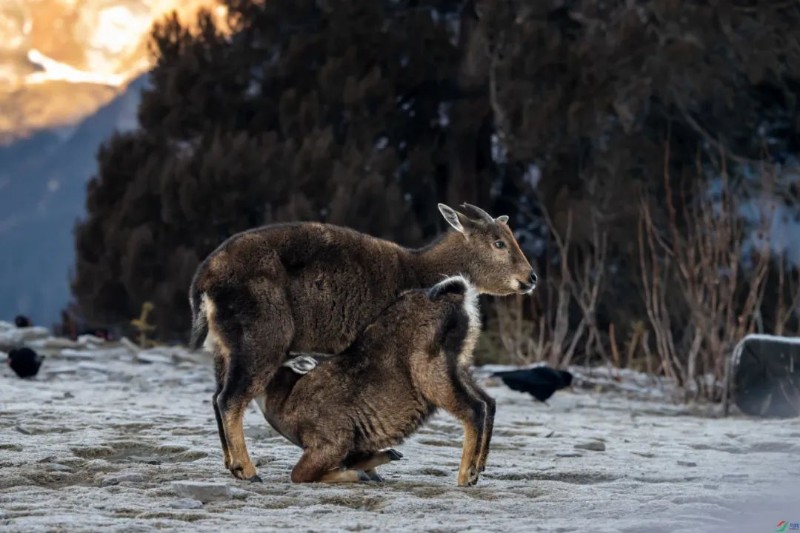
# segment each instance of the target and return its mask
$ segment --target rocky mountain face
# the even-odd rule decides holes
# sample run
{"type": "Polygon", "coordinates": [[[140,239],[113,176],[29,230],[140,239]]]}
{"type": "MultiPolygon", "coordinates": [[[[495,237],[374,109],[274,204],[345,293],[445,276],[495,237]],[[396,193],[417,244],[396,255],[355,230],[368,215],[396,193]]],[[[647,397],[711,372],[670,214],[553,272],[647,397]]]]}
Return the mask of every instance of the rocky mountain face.
{"type": "Polygon", "coordinates": [[[151,59],[146,48],[152,23],[174,9],[184,19],[190,20],[201,5],[211,5],[211,0],[3,0],[0,4],[0,143],[5,144],[39,129],[71,125],[110,101],[129,80],[147,70],[151,59]]]}
{"type": "Polygon", "coordinates": [[[183,20],[192,20],[200,7],[212,5],[212,0],[0,0],[0,251],[0,318],[9,318],[18,313],[30,314],[36,324],[49,325],[57,320],[69,297],[68,278],[74,255],[72,229],[76,219],[84,213],[85,185],[95,171],[95,155],[99,144],[114,131],[135,127],[139,94],[152,60],[147,45],[152,24],[174,9],[183,20]]]}

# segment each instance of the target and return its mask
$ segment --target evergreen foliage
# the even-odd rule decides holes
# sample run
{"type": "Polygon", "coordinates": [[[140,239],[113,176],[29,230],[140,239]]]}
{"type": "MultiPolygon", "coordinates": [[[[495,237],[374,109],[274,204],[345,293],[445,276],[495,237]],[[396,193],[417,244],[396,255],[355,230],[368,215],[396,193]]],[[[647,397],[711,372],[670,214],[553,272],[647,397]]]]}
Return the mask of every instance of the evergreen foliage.
{"type": "Polygon", "coordinates": [[[476,0],[481,33],[491,57],[484,65],[491,86],[495,119],[511,161],[536,162],[542,174],[536,190],[551,211],[563,211],[587,197],[578,220],[576,239],[588,240],[591,228],[580,224],[588,205],[619,221],[623,229],[635,227],[636,191],[658,188],[665,170],[665,144],[670,143],[668,167],[676,178],[698,179],[697,161],[719,169],[722,157],[738,163],[797,153],[800,116],[797,99],[800,82],[800,6],[791,2],[725,0],[713,1],[648,0],[633,2],[597,2],[593,0],[526,0],[495,2],[476,0]]]}

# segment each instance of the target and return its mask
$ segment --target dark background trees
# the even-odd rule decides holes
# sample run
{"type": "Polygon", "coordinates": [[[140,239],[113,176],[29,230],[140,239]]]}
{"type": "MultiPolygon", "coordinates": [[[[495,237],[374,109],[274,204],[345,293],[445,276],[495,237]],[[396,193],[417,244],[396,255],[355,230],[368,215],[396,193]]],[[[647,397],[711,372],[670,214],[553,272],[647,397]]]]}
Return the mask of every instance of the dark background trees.
{"type": "MultiPolygon", "coordinates": [[[[143,301],[154,301],[159,337],[180,340],[189,328],[186,290],[196,264],[227,236],[249,227],[280,220],[322,220],[341,224],[414,246],[444,229],[433,203],[470,201],[498,214],[509,214],[523,246],[547,279],[531,306],[505,299],[491,311],[487,339],[501,338],[491,350],[517,353],[522,358],[600,357],[625,365],[648,359],[649,370],[668,373],[670,364],[655,333],[665,327],[681,358],[694,349],[718,352],[729,348],[685,332],[694,305],[686,261],[715,250],[685,243],[720,230],[722,214],[731,221],[723,240],[742,257],[709,258],[716,268],[740,261],[730,299],[744,310],[755,286],[759,321],[748,322],[744,330],[797,327],[793,312],[778,314],[796,294],[792,264],[779,277],[777,254],[791,249],[766,242],[776,229],[764,207],[791,200],[800,122],[796,100],[800,71],[799,8],[791,2],[657,0],[603,3],[580,0],[454,1],[227,1],[229,33],[202,14],[198,31],[189,31],[171,17],[153,29],[153,51],[157,59],[139,109],[140,129],[111,138],[98,153],[98,173],[89,186],[88,217],[76,227],[78,258],[73,285],[77,306],[90,320],[118,322],[137,314],[143,301]],[[667,286],[684,288],[664,300],[672,321],[652,315],[653,300],[645,297],[656,273],[667,286]],[[513,335],[502,323],[514,315],[530,325],[513,335]],[[751,270],[763,262],[767,272],[753,284],[751,270]],[[688,231],[706,220],[709,231],[688,231]],[[702,202],[710,194],[721,201],[702,202]]],[[[700,294],[719,286],[708,278],[700,294]]]]}

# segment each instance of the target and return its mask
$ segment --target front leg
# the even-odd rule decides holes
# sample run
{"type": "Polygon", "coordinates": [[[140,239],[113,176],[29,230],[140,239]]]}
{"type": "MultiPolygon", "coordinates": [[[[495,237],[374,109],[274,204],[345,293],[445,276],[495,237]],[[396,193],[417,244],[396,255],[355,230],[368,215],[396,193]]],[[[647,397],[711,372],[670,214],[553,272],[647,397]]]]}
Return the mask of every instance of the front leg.
{"type": "Polygon", "coordinates": [[[482,433],[482,439],[479,445],[479,450],[477,466],[479,472],[484,472],[490,448],[490,443],[493,432],[493,428],[496,409],[496,401],[478,385],[467,368],[459,369],[461,382],[471,395],[484,403],[485,409],[485,414],[482,433]]]}
{"type": "Polygon", "coordinates": [[[468,486],[473,485],[477,482],[479,474],[479,465],[480,446],[483,441],[486,423],[486,412],[487,408],[484,402],[470,393],[469,388],[464,386],[460,381],[456,381],[445,387],[438,387],[432,391],[430,396],[434,405],[445,410],[462,422],[464,429],[464,437],[461,461],[457,481],[459,486],[468,486]]]}

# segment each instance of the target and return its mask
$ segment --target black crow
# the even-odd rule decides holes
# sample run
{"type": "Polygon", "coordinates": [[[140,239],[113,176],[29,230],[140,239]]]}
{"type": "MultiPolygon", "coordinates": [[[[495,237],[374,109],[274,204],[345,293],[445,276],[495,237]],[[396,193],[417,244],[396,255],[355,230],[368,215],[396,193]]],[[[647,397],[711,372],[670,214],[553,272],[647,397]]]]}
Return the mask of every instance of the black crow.
{"type": "Polygon", "coordinates": [[[38,372],[43,360],[45,359],[45,356],[40,356],[33,350],[24,346],[23,348],[13,349],[8,353],[7,363],[16,374],[21,378],[25,378],[35,376],[38,372]]]}
{"type": "Polygon", "coordinates": [[[22,328],[25,327],[31,327],[32,323],[29,317],[28,317],[24,315],[17,315],[15,318],[15,323],[16,327],[22,328]]]}
{"type": "Polygon", "coordinates": [[[500,378],[506,386],[516,391],[529,393],[537,400],[544,402],[557,390],[571,386],[573,376],[569,371],[557,370],[544,366],[539,366],[533,368],[496,372],[491,375],[500,378]]]}

